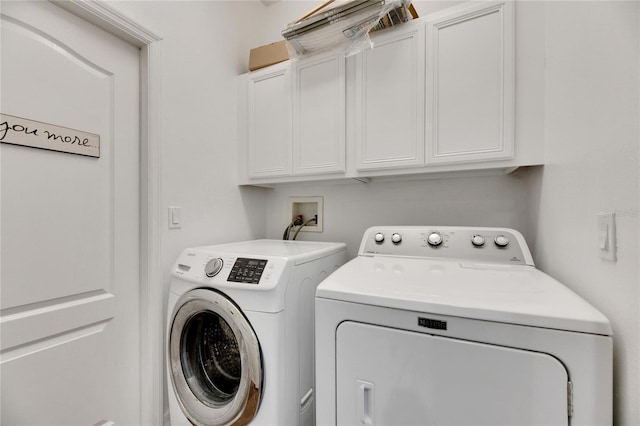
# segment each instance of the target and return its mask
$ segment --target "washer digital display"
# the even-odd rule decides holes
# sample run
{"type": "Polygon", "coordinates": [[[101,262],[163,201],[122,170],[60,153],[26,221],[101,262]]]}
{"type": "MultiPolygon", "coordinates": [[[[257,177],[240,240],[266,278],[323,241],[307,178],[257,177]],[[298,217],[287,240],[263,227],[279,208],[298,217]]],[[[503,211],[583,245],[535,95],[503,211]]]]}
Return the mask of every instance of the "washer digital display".
{"type": "Polygon", "coordinates": [[[237,258],[232,268],[227,281],[254,284],[258,284],[267,263],[267,260],[261,259],[241,258],[237,258]]]}

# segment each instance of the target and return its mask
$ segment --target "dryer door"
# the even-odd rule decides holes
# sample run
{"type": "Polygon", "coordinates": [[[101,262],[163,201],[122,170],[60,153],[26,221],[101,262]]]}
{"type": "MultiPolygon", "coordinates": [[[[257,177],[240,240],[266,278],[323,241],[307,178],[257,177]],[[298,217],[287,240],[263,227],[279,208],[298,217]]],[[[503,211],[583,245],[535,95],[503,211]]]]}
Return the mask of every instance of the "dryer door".
{"type": "Polygon", "coordinates": [[[179,300],[173,313],[168,341],[168,352],[173,388],[182,411],[193,424],[207,426],[232,424],[244,425],[253,419],[257,412],[261,398],[263,375],[262,357],[258,339],[248,320],[234,303],[224,295],[210,289],[197,289],[184,294],[179,300]]]}
{"type": "Polygon", "coordinates": [[[568,373],[563,364],[555,358],[547,354],[499,346],[346,321],[338,327],[336,335],[336,378],[337,424],[379,425],[472,426],[502,426],[569,425],[567,398],[568,373]]]}

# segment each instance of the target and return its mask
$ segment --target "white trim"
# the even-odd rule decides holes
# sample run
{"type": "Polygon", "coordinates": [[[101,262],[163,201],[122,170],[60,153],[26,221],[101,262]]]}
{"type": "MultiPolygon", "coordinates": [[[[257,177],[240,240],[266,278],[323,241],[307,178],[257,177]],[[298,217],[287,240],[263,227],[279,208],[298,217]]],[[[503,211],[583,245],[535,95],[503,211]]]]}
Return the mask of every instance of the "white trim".
{"type": "Polygon", "coordinates": [[[117,36],[138,47],[143,47],[159,41],[163,39],[111,6],[105,0],[49,0],[54,4],[86,20],[112,34],[117,36]]]}
{"type": "Polygon", "coordinates": [[[164,421],[163,397],[164,363],[164,313],[160,262],[159,191],[160,185],[159,164],[160,70],[160,37],[131,19],[102,0],[50,0],[51,2],[114,35],[119,37],[140,48],[141,95],[140,150],[140,281],[140,399],[141,403],[140,420],[142,425],[162,425],[164,421]]]}
{"type": "Polygon", "coordinates": [[[162,277],[160,263],[160,230],[159,219],[160,215],[159,132],[160,108],[159,102],[160,96],[159,85],[160,51],[158,43],[152,43],[141,49],[141,72],[142,76],[141,111],[141,195],[141,255],[140,259],[141,275],[140,289],[141,373],[141,424],[156,425],[163,425],[164,411],[164,311],[162,277]]]}

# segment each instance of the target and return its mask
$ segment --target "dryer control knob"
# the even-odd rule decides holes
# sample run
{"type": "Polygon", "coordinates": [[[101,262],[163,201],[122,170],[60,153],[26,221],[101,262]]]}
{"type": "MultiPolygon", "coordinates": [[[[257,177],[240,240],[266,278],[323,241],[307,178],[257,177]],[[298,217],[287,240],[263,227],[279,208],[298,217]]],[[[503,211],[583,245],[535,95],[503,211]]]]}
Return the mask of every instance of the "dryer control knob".
{"type": "Polygon", "coordinates": [[[380,233],[376,233],[374,239],[376,243],[381,243],[383,242],[385,238],[384,234],[380,233]]]}
{"type": "Polygon", "coordinates": [[[485,240],[483,236],[479,235],[475,234],[477,235],[473,235],[471,239],[472,244],[476,247],[480,247],[484,245],[485,244],[485,240]]]}
{"type": "Polygon", "coordinates": [[[442,244],[443,240],[442,236],[439,232],[434,232],[428,235],[427,241],[429,245],[436,247],[442,244]]]}
{"type": "Polygon", "coordinates": [[[503,235],[498,235],[500,236],[495,237],[495,243],[498,247],[502,248],[506,247],[509,243],[509,242],[508,238],[503,235]]]}
{"type": "Polygon", "coordinates": [[[216,258],[211,260],[205,265],[205,273],[207,277],[213,277],[217,275],[219,273],[223,266],[223,260],[220,258],[216,258]]]}
{"type": "Polygon", "coordinates": [[[391,238],[391,239],[394,244],[398,244],[402,241],[402,237],[400,234],[396,233],[394,233],[391,238]]]}

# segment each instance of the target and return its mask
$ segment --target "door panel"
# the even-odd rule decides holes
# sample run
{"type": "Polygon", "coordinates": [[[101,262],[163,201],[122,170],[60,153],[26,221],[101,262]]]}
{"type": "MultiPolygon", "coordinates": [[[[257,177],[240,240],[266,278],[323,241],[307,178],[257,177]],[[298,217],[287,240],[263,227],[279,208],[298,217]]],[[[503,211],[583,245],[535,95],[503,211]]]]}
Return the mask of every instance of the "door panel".
{"type": "Polygon", "coordinates": [[[340,54],[333,53],[297,63],[293,67],[294,90],[293,105],[293,174],[319,174],[345,171],[345,57],[340,54]]]}
{"type": "Polygon", "coordinates": [[[0,144],[1,294],[0,304],[2,424],[94,424],[105,421],[126,424],[139,424],[139,50],[50,3],[49,2],[3,2],[2,25],[1,113],[100,135],[100,158],[4,144],[0,144]]]}
{"type": "Polygon", "coordinates": [[[375,37],[375,47],[356,56],[356,121],[359,128],[356,155],[357,170],[424,166],[424,25],[416,25],[409,31],[394,33],[388,36],[380,35],[375,37]]]}
{"type": "Polygon", "coordinates": [[[2,365],[2,425],[92,425],[108,419],[113,419],[109,412],[109,399],[114,397],[107,386],[103,386],[104,382],[96,383],[96,376],[93,372],[98,372],[105,366],[103,357],[95,354],[108,352],[107,341],[101,336],[105,331],[98,328],[87,334],[83,330],[81,335],[70,334],[62,336],[59,342],[48,341],[48,346],[39,351],[31,344],[29,352],[2,365]],[[91,374],[77,374],[80,372],[92,372],[91,374]]]}
{"type": "Polygon", "coordinates": [[[25,305],[99,289],[110,291],[112,262],[112,212],[110,208],[113,188],[112,182],[111,113],[113,109],[111,79],[107,73],[77,56],[58,41],[18,22],[5,19],[3,23],[2,44],[3,60],[2,75],[2,112],[8,114],[92,132],[100,135],[102,144],[100,159],[62,153],[2,145],[2,220],[3,260],[3,279],[20,285],[3,285],[1,307],[5,308],[25,305]],[[56,285],[42,285],[44,276],[56,277],[56,285]],[[48,99],[54,100],[54,105],[49,104],[48,99]]]}
{"type": "Polygon", "coordinates": [[[436,14],[427,19],[427,164],[439,164],[508,159],[513,158],[514,140],[513,126],[514,102],[514,2],[469,2],[446,13],[436,14]]]}
{"type": "Polygon", "coordinates": [[[253,73],[248,78],[248,147],[249,177],[285,176],[291,173],[290,155],[291,145],[291,122],[289,69],[288,62],[253,73]]]}
{"type": "Polygon", "coordinates": [[[567,392],[568,373],[557,359],[545,354],[357,323],[345,322],[338,327],[336,356],[337,370],[337,425],[371,424],[376,425],[492,425],[568,425],[567,392]]]}

